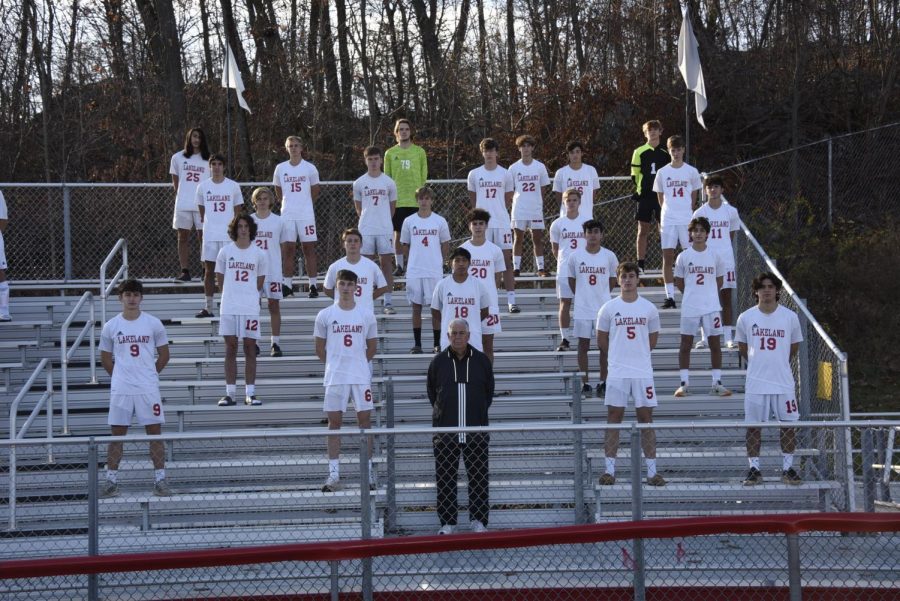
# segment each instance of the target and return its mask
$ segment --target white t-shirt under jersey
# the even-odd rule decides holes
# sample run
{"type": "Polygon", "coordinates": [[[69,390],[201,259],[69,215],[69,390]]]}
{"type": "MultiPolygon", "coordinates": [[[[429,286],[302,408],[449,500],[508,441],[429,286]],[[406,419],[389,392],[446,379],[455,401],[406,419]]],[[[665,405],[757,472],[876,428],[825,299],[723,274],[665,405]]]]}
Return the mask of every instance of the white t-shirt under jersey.
{"type": "MultiPolygon", "coordinates": [[[[593,218],[593,201],[594,191],[599,188],[599,177],[595,168],[587,164],[583,164],[577,171],[568,165],[562,167],[555,173],[553,181],[553,192],[563,193],[567,188],[575,188],[582,192],[579,214],[582,222],[593,218]]],[[[561,202],[560,217],[564,217],[566,213],[565,203],[561,202]]]]}
{"type": "Polygon", "coordinates": [[[521,159],[511,165],[507,172],[507,188],[513,192],[512,211],[511,220],[543,220],[543,204],[542,187],[551,184],[545,165],[536,159],[526,166],[521,159]]]}
{"type": "Polygon", "coordinates": [[[489,296],[489,313],[494,314],[499,313],[499,302],[495,275],[506,270],[505,258],[501,249],[495,244],[486,240],[482,245],[477,246],[469,239],[460,246],[471,253],[471,261],[469,271],[469,276],[479,280],[484,284],[489,296]]]}
{"type": "Polygon", "coordinates": [[[433,292],[431,308],[441,312],[441,330],[440,347],[443,349],[450,345],[447,330],[450,323],[453,319],[460,318],[466,320],[469,326],[470,336],[469,343],[479,351],[483,351],[482,340],[482,331],[480,309],[490,307],[489,295],[483,281],[468,276],[463,283],[457,283],[450,274],[445,277],[438,283],[433,292]]]}
{"type": "Polygon", "coordinates": [[[173,155],[170,161],[169,173],[178,177],[178,191],[176,197],[175,209],[179,211],[197,211],[196,190],[199,183],[210,177],[208,162],[199,154],[193,154],[189,157],[185,157],[182,150],[173,155]]]}
{"type": "Polygon", "coordinates": [[[708,247],[702,252],[698,251],[691,247],[679,254],[676,260],[674,272],[675,277],[684,278],[684,289],[681,312],[684,317],[697,317],[721,310],[716,278],[725,276],[725,265],[720,255],[708,247]]]}
{"type": "Polygon", "coordinates": [[[627,302],[618,297],[604,304],[599,312],[596,323],[597,331],[609,332],[609,345],[608,362],[610,378],[653,378],[649,335],[660,330],[660,322],[658,310],[651,302],[639,296],[635,301],[627,302]]]}
{"type": "Polygon", "coordinates": [[[410,278],[440,278],[443,274],[443,259],[441,251],[441,244],[450,240],[450,231],[446,220],[436,213],[432,212],[428,217],[424,218],[415,213],[405,219],[402,226],[400,239],[401,243],[410,245],[406,274],[410,278]]]}
{"type": "Polygon", "coordinates": [[[345,310],[335,303],[323,309],[317,314],[314,327],[314,337],[326,340],[326,356],[324,378],[324,386],[355,384],[369,384],[371,380],[371,371],[366,357],[367,341],[377,337],[377,326],[372,310],[356,305],[353,309],[345,310]]]}
{"type": "Polygon", "coordinates": [[[397,201],[397,187],[393,180],[383,173],[374,179],[366,173],[354,181],[352,188],[353,200],[361,203],[361,213],[359,218],[358,227],[362,235],[389,235],[393,233],[392,217],[389,203],[397,201]]]}
{"type": "Polygon", "coordinates": [[[585,248],[579,250],[571,254],[567,260],[568,277],[576,280],[574,302],[573,318],[578,319],[595,321],[600,308],[611,299],[610,284],[610,278],[615,278],[618,265],[618,260],[613,252],[602,246],[598,252],[592,253],[585,248]]]}
{"type": "Polygon", "coordinates": [[[345,269],[351,271],[357,275],[357,288],[354,298],[357,306],[366,307],[371,311],[374,306],[373,294],[375,289],[386,286],[387,282],[380,267],[374,261],[362,256],[357,263],[353,264],[346,257],[342,257],[330,265],[325,275],[324,287],[335,290],[335,303],[339,301],[336,289],[337,275],[338,271],[345,269]]]}
{"type": "Polygon", "coordinates": [[[707,201],[693,213],[693,218],[704,217],[708,219],[711,226],[711,230],[707,240],[707,246],[720,254],[727,267],[731,267],[735,265],[734,251],[731,238],[731,233],[740,230],[740,221],[737,209],[724,201],[718,209],[712,209],[707,201]]]}
{"type": "Polygon", "coordinates": [[[136,320],[128,320],[120,313],[108,321],[101,330],[100,350],[113,353],[114,367],[111,379],[111,395],[134,395],[157,394],[159,380],[156,368],[156,349],[169,343],[166,332],[160,320],[148,313],[142,311],[136,320]]]}
{"type": "Polygon", "coordinates": [[[574,220],[564,216],[553,221],[550,227],[550,241],[558,245],[557,260],[557,272],[559,277],[568,277],[566,261],[573,252],[585,247],[586,241],[582,224],[591,217],[583,218],[580,213],[574,220]]]}
{"type": "Polygon", "coordinates": [[[801,328],[797,314],[784,306],[778,305],[775,311],[768,315],[756,307],[752,307],[741,314],[736,321],[735,341],[747,344],[748,360],[746,379],[746,394],[784,394],[793,395],[795,391],[795,384],[790,362],[790,346],[803,340],[801,328]]]}
{"type": "Polygon", "coordinates": [[[258,229],[254,242],[255,246],[266,254],[267,266],[266,276],[267,281],[276,281],[280,283],[282,279],[282,259],[280,243],[281,231],[281,219],[279,215],[272,213],[263,220],[254,212],[251,216],[257,224],[258,229]]]}
{"type": "Polygon", "coordinates": [[[233,242],[224,246],[219,252],[217,256],[215,272],[223,274],[223,281],[220,311],[222,315],[259,315],[260,309],[260,295],[257,286],[257,277],[267,275],[268,266],[265,252],[252,244],[247,249],[241,249],[233,242]]]}
{"type": "Polygon", "coordinates": [[[692,166],[684,162],[680,167],[674,167],[670,164],[659,169],[654,180],[653,191],[664,194],[664,201],[661,212],[661,225],[664,227],[668,225],[689,225],[693,213],[692,192],[700,189],[702,185],[699,172],[692,166]]]}
{"type": "Polygon", "coordinates": [[[243,206],[243,198],[238,184],[229,178],[224,178],[222,182],[216,183],[211,179],[201,181],[196,188],[195,205],[204,207],[203,238],[204,242],[220,242],[229,241],[228,226],[234,217],[234,206],[243,206]]]}
{"type": "Polygon", "coordinates": [[[470,171],[467,180],[467,190],[476,194],[475,207],[489,212],[491,216],[487,227],[494,229],[510,229],[510,217],[505,200],[505,193],[513,190],[511,181],[507,180],[507,170],[498,164],[493,170],[489,170],[483,165],[470,171]]]}
{"type": "Polygon", "coordinates": [[[315,218],[311,193],[312,186],[319,184],[319,175],[316,167],[307,161],[301,159],[297,165],[291,165],[290,161],[286,161],[277,165],[274,173],[273,184],[282,190],[281,218],[309,222],[314,222],[315,218]]]}

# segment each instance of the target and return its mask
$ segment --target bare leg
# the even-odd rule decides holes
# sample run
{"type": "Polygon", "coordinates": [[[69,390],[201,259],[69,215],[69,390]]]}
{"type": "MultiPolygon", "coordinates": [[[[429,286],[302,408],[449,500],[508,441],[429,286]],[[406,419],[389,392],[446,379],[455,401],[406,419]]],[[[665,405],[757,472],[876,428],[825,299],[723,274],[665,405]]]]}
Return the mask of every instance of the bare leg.
{"type": "Polygon", "coordinates": [[[302,242],[301,245],[302,251],[304,258],[305,270],[307,277],[316,277],[318,273],[317,268],[317,257],[315,249],[316,242],[302,242]]]}
{"type": "Polygon", "coordinates": [[[181,269],[188,269],[189,265],[190,241],[190,235],[191,231],[186,229],[177,229],[177,249],[179,262],[181,269]]]}
{"type": "Polygon", "coordinates": [[[572,300],[571,298],[561,298],[559,301],[559,307],[558,320],[560,329],[565,329],[569,328],[571,324],[570,315],[570,311],[572,300]]]}
{"type": "Polygon", "coordinates": [[[690,354],[694,337],[691,335],[684,335],[682,334],[680,339],[679,354],[678,353],[679,361],[679,369],[689,369],[690,365],[690,354]]]}
{"type": "Polygon", "coordinates": [[[525,231],[518,229],[513,229],[513,249],[512,254],[517,257],[522,257],[525,231]]]}
{"type": "Polygon", "coordinates": [[[674,283],[674,275],[673,271],[675,259],[675,249],[662,249],[663,259],[663,279],[666,284],[670,284],[674,283]]]}
{"type": "Polygon", "coordinates": [[[421,329],[422,325],[422,305],[414,303],[412,303],[412,327],[415,329],[421,329]]]}
{"type": "Polygon", "coordinates": [[[638,221],[636,245],[637,259],[642,260],[646,259],[649,234],[651,230],[651,223],[648,222],[638,221]]]}
{"type": "Polygon", "coordinates": [[[721,369],[722,364],[721,341],[721,336],[708,336],[708,343],[710,351],[712,369],[721,369]]]}
{"type": "Polygon", "coordinates": [[[608,358],[607,354],[603,349],[599,349],[600,378],[601,381],[605,382],[607,378],[608,374],[608,358]]]}
{"type": "MultiPolygon", "coordinates": [[[[341,439],[339,436],[327,436],[328,458],[332,460],[334,459],[338,459],[340,455],[341,439]]],[[[342,412],[338,411],[327,411],[328,427],[329,430],[340,430],[342,423],[342,412]]]]}
{"type": "Polygon", "coordinates": [[[796,449],[796,428],[782,428],[780,434],[782,452],[786,454],[793,454],[796,449]]]}
{"type": "Polygon", "coordinates": [[[588,353],[590,346],[590,339],[584,338],[578,338],[578,344],[577,355],[578,367],[581,374],[583,384],[587,384],[589,380],[588,353]]]}
{"type": "MultiPolygon", "coordinates": [[[[536,259],[539,257],[543,258],[544,254],[544,236],[545,238],[544,230],[537,230],[531,229],[531,236],[534,249],[534,255],[536,259]]],[[[537,265],[536,268],[537,271],[537,265]]]]}
{"type": "Polygon", "coordinates": [[[271,324],[271,334],[274,336],[280,336],[281,328],[281,319],[280,302],[276,299],[268,299],[267,304],[270,316],[271,324]]]}
{"type": "Polygon", "coordinates": [[[482,342],[484,354],[488,357],[491,363],[493,363],[494,358],[493,345],[494,334],[482,334],[482,342]]]}
{"type": "Polygon", "coordinates": [[[507,292],[511,292],[515,290],[515,281],[513,271],[514,270],[511,250],[502,250],[506,266],[506,270],[503,277],[504,283],[504,287],[507,292]]]}
{"type": "MultiPolygon", "coordinates": [[[[655,431],[651,429],[641,431],[641,444],[645,459],[656,459],[656,438],[655,431]]],[[[635,409],[639,423],[652,423],[652,419],[653,407],[639,407],[635,409]]]]}
{"type": "Polygon", "coordinates": [[[255,384],[257,365],[256,349],[257,345],[255,340],[251,338],[243,338],[243,348],[245,359],[245,383],[251,385],[255,384]]]}
{"type": "Polygon", "coordinates": [[[213,297],[215,293],[215,263],[211,261],[204,261],[204,272],[203,283],[204,293],[206,297],[213,297]]]}
{"type": "MultiPolygon", "coordinates": [[[[107,469],[115,471],[119,466],[123,452],[123,442],[112,442],[108,444],[107,465],[107,469]]],[[[128,426],[115,426],[111,426],[111,434],[114,436],[123,436],[127,434],[128,426]]]]}
{"type": "Polygon", "coordinates": [[[383,274],[387,282],[388,290],[389,292],[393,291],[394,284],[392,266],[392,256],[388,254],[386,255],[380,255],[378,262],[380,262],[380,266],[383,274]]]}
{"type": "Polygon", "coordinates": [[[732,297],[732,289],[724,288],[719,290],[720,303],[722,307],[722,313],[723,325],[728,326],[734,326],[733,318],[732,297]]]}
{"type": "Polygon", "coordinates": [[[281,243],[282,253],[282,271],[284,279],[287,280],[293,278],[296,261],[296,241],[281,243]]]}
{"type": "MultiPolygon", "coordinates": [[[[149,443],[150,455],[155,470],[164,469],[165,465],[165,445],[164,441],[161,440],[157,441],[153,441],[149,443]]],[[[145,431],[147,435],[161,435],[161,424],[152,424],[145,426],[145,431]]]]}
{"type": "MultiPolygon", "coordinates": [[[[609,458],[616,458],[619,444],[620,431],[616,430],[605,430],[605,442],[604,442],[605,456],[609,458]]],[[[621,407],[607,406],[607,424],[617,424],[621,423],[624,415],[625,408],[621,407]]]]}
{"type": "Polygon", "coordinates": [[[761,442],[761,429],[757,428],[748,428],[746,432],[746,448],[748,457],[754,458],[758,458],[760,454],[761,442]]]}
{"type": "Polygon", "coordinates": [[[224,336],[225,346],[224,368],[226,384],[232,385],[236,383],[237,361],[237,336],[224,336]]]}
{"type": "MultiPolygon", "coordinates": [[[[361,429],[371,429],[371,411],[357,411],[357,423],[361,429]]],[[[367,437],[368,455],[370,461],[373,457],[374,443],[372,435],[367,437]]]]}

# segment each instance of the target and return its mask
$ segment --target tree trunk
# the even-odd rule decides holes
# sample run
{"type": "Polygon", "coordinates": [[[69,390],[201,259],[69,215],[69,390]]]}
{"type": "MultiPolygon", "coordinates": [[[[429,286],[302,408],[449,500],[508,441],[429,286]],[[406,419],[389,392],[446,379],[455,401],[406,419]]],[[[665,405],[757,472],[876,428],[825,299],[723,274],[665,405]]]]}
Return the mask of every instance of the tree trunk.
{"type": "Polygon", "coordinates": [[[201,17],[201,25],[202,41],[204,56],[204,64],[206,76],[208,82],[214,82],[215,78],[210,40],[209,15],[209,10],[207,4],[207,0],[199,0],[200,13],[201,17]]]}
{"type": "Polygon", "coordinates": [[[328,115],[333,116],[339,113],[338,109],[341,105],[341,97],[338,79],[337,61],[335,56],[330,17],[330,11],[327,4],[327,0],[323,0],[323,9],[320,22],[322,61],[325,78],[325,83],[328,101],[327,100],[328,115]]]}
{"type": "Polygon", "coordinates": [[[394,110],[398,110],[406,104],[406,99],[404,90],[403,63],[403,56],[400,41],[398,40],[395,19],[397,4],[388,0],[383,0],[384,12],[387,18],[391,54],[393,61],[395,84],[397,92],[396,98],[392,98],[391,107],[394,110]]]}
{"type": "Polygon", "coordinates": [[[26,11],[31,32],[32,50],[35,68],[38,75],[42,105],[41,115],[42,119],[43,155],[45,181],[52,182],[50,148],[54,146],[50,136],[50,119],[54,108],[52,88],[52,43],[47,44],[46,52],[43,45],[45,40],[53,40],[53,32],[55,24],[55,15],[52,3],[48,4],[46,17],[42,16],[40,25],[46,26],[46,31],[39,29],[37,10],[34,0],[25,0],[24,7],[26,11]]]}
{"type": "Polygon", "coordinates": [[[477,15],[478,21],[478,53],[481,123],[481,133],[482,137],[487,136],[493,122],[490,107],[490,80],[488,72],[487,53],[487,34],[485,17],[484,12],[483,0],[476,0],[477,15]]]}
{"type": "MultiPolygon", "coordinates": [[[[346,114],[350,114],[352,107],[351,101],[352,97],[353,81],[348,43],[349,35],[349,29],[347,21],[346,0],[335,0],[335,5],[337,16],[337,28],[338,46],[340,66],[340,77],[341,99],[340,105],[346,114]]],[[[364,21],[364,12],[363,17],[362,21],[364,21]]]]}
{"type": "MultiPolygon", "coordinates": [[[[237,35],[237,28],[234,19],[230,0],[221,0],[223,11],[223,25],[225,32],[225,43],[230,46],[235,55],[235,60],[245,84],[250,81],[250,74],[243,48],[237,35]]],[[[241,168],[239,172],[246,178],[255,178],[255,171],[251,151],[249,131],[246,112],[234,102],[232,106],[232,113],[237,123],[239,152],[241,168]]],[[[231,174],[238,173],[234,165],[228,165],[231,174]]],[[[229,88],[226,92],[229,98],[235,93],[229,88]]]]}
{"type": "Polygon", "coordinates": [[[583,46],[582,33],[582,28],[579,17],[578,4],[577,0],[569,0],[569,6],[570,16],[577,61],[579,78],[584,78],[587,68],[586,59],[583,46]]]}
{"type": "Polygon", "coordinates": [[[307,52],[308,66],[313,87],[314,104],[318,107],[321,103],[321,99],[323,90],[323,80],[321,64],[318,53],[319,33],[323,0],[311,0],[309,19],[310,24],[307,36],[307,52]]]}
{"type": "Polygon", "coordinates": [[[111,68],[114,78],[127,84],[129,75],[124,43],[123,30],[125,19],[123,12],[123,0],[102,0],[106,15],[105,21],[107,26],[111,53],[111,68]]]}
{"type": "Polygon", "coordinates": [[[513,128],[517,120],[519,102],[518,97],[517,67],[516,58],[517,58],[515,28],[514,0],[507,0],[506,7],[506,32],[507,38],[506,67],[509,95],[509,107],[510,127],[513,128]]]}

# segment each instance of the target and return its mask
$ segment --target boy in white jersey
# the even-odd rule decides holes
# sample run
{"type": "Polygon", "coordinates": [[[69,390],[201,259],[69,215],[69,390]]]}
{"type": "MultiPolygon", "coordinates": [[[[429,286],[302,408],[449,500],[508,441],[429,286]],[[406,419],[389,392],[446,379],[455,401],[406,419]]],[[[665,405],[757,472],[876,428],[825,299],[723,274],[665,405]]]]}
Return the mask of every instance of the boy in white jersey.
{"type": "Polygon", "coordinates": [[[485,138],[478,144],[484,160],[484,165],[469,172],[467,182],[470,209],[482,209],[490,213],[490,226],[485,232],[486,239],[500,248],[503,253],[505,264],[503,276],[504,286],[507,291],[507,304],[509,313],[519,313],[520,310],[516,303],[513,270],[512,249],[513,237],[509,212],[511,200],[507,193],[512,191],[512,182],[506,178],[507,170],[498,164],[499,143],[493,138],[485,138]]]}
{"type": "Polygon", "coordinates": [[[688,249],[690,240],[688,230],[701,186],[700,175],[694,167],[684,162],[685,144],[682,137],[676,135],[668,138],[667,145],[672,162],[659,169],[654,180],[653,189],[657,194],[658,201],[661,207],[661,218],[660,233],[663,258],[663,274],[666,298],[661,308],[676,308],[674,297],[675,291],[673,268],[676,247],[680,244],[682,250],[688,249]]]}
{"type": "Polygon", "coordinates": [[[374,310],[374,300],[381,296],[389,289],[383,269],[370,259],[361,255],[361,249],[364,244],[364,236],[355,228],[349,228],[342,231],[341,238],[345,252],[345,256],[331,264],[327,271],[323,287],[326,296],[336,300],[337,274],[342,270],[351,270],[357,277],[357,289],[354,295],[354,300],[357,306],[374,310]]]}
{"type": "Polygon", "coordinates": [[[557,349],[558,353],[570,350],[570,344],[569,340],[573,335],[570,318],[570,310],[573,296],[573,292],[569,286],[567,266],[568,257],[574,252],[585,247],[585,236],[583,228],[583,223],[591,218],[582,218],[580,211],[582,193],[576,188],[567,188],[563,194],[564,204],[566,211],[565,215],[553,221],[550,227],[550,235],[552,250],[557,259],[556,293],[559,303],[558,319],[561,341],[557,349]]]}
{"type": "MultiPolygon", "coordinates": [[[[380,147],[370,146],[363,151],[368,171],[353,183],[352,192],[355,210],[359,218],[358,228],[363,238],[361,253],[373,261],[379,261],[387,287],[383,300],[383,313],[388,314],[396,313],[392,305],[393,276],[391,256],[394,250],[392,241],[393,227],[392,220],[396,210],[397,188],[393,180],[382,172],[382,153],[380,147]]],[[[334,283],[333,279],[330,285],[333,289],[334,283]]]]}
{"type": "MultiPolygon", "coordinates": [[[[639,423],[652,423],[653,408],[658,404],[653,378],[651,354],[657,343],[660,326],[659,313],[655,306],[638,294],[639,268],[637,263],[625,262],[616,267],[621,296],[604,304],[598,315],[596,326],[598,347],[608,353],[609,369],[605,401],[608,413],[607,424],[621,424],[629,398],[633,401],[639,423]]],[[[647,468],[647,485],[664,486],[667,482],[657,473],[655,434],[654,430],[642,430],[641,443],[647,468]]],[[[611,485],[615,483],[615,464],[619,440],[619,430],[607,430],[605,436],[605,472],[599,479],[599,485],[611,485]]]]}
{"type": "Polygon", "coordinates": [[[448,326],[453,319],[464,319],[469,324],[470,344],[478,350],[484,352],[492,362],[493,354],[489,354],[483,349],[482,322],[486,320],[489,314],[490,302],[489,294],[483,280],[469,276],[472,255],[466,248],[458,247],[450,255],[451,274],[443,278],[434,289],[431,307],[433,322],[441,324],[441,337],[438,351],[449,346],[448,326]]]}
{"type": "Polygon", "coordinates": [[[674,393],[675,398],[689,396],[689,377],[690,357],[694,335],[701,326],[707,333],[712,369],[712,382],[710,394],[723,397],[732,395],[730,391],[721,384],[721,337],[722,329],[718,289],[723,285],[724,264],[719,254],[708,247],[706,243],[710,230],[709,221],[702,216],[691,220],[688,227],[693,244],[679,255],[675,267],[675,284],[683,295],[680,326],[679,364],[681,385],[674,393]]]}
{"type": "Polygon", "coordinates": [[[299,238],[304,259],[305,270],[309,280],[309,298],[318,298],[317,279],[317,256],[315,250],[315,244],[317,240],[314,206],[320,192],[319,175],[316,167],[302,157],[304,145],[300,137],[291,135],[286,138],[285,146],[290,158],[276,166],[273,179],[277,200],[281,202],[282,234],[282,251],[284,287],[283,296],[293,296],[292,284],[296,261],[296,243],[299,238]]]}
{"type": "MultiPolygon", "coordinates": [[[[796,358],[803,338],[797,314],[778,303],[778,298],[783,282],[773,273],[762,273],[752,280],[751,288],[758,301],[757,306],[747,310],[738,317],[735,336],[741,356],[747,360],[745,399],[745,421],[749,423],[767,422],[773,413],[780,422],[795,422],[799,420],[796,390],[791,364],[796,358]]],[[[796,446],[796,433],[794,428],[781,428],[782,470],[782,483],[799,485],[803,480],[793,468],[793,457],[796,446]]],[[[743,485],[755,485],[762,482],[759,460],[761,441],[761,428],[747,428],[746,445],[750,468],[743,485]]]]}
{"type": "Polygon", "coordinates": [[[512,204],[511,225],[514,234],[513,245],[513,259],[514,277],[520,274],[525,231],[530,229],[534,252],[537,276],[544,277],[549,275],[544,265],[544,194],[546,187],[551,183],[546,168],[543,163],[533,158],[533,152],[536,145],[536,139],[529,135],[521,135],[516,140],[516,145],[519,150],[521,158],[510,166],[507,172],[506,196],[508,204],[512,204]]]}
{"type": "Polygon", "coordinates": [[[7,263],[5,252],[5,247],[4,236],[8,223],[8,214],[6,202],[2,192],[0,192],[0,322],[8,322],[12,320],[9,309],[9,284],[6,277],[7,263]]]}
{"type": "MultiPolygon", "coordinates": [[[[102,329],[100,341],[101,363],[111,377],[110,392],[110,407],[108,421],[113,436],[126,436],[134,414],[148,435],[161,435],[161,426],[165,421],[159,389],[158,375],[169,361],[168,337],[160,320],[139,308],[144,295],[141,281],[128,279],[119,287],[119,299],[122,304],[122,312],[107,322],[102,329]]],[[[106,480],[100,487],[99,495],[102,499],[119,495],[117,473],[123,450],[122,442],[113,442],[108,445],[106,480]]],[[[165,446],[163,441],[152,441],[150,445],[150,455],[155,471],[154,495],[169,496],[172,492],[166,480],[164,463],[165,446]]]]}
{"type": "MultiPolygon", "coordinates": [[[[443,274],[443,265],[449,250],[450,230],[445,218],[432,211],[433,192],[429,187],[423,186],[416,191],[416,198],[419,208],[418,212],[406,218],[402,225],[400,239],[403,249],[407,280],[407,297],[412,307],[412,323],[414,338],[414,345],[411,350],[410,354],[422,354],[421,334],[423,305],[430,305],[435,287],[443,274]]],[[[432,318],[434,352],[440,352],[440,336],[439,321],[432,318]]]]}
{"type": "MultiPolygon", "coordinates": [[[[483,352],[493,361],[493,343],[494,335],[503,331],[499,315],[499,304],[497,289],[498,276],[504,276],[509,271],[502,252],[498,246],[486,239],[487,226],[491,217],[490,213],[482,209],[474,209],[469,214],[468,220],[471,237],[459,247],[469,251],[471,258],[469,273],[471,277],[478,279],[484,284],[489,296],[489,309],[487,317],[482,321],[482,340],[483,352]]],[[[505,277],[501,278],[506,281],[505,277]]]]}
{"type": "Polygon", "coordinates": [[[257,406],[263,404],[255,395],[257,341],[261,335],[259,322],[260,306],[259,300],[268,272],[266,253],[253,244],[257,231],[257,223],[247,214],[240,214],[233,219],[228,229],[229,236],[233,242],[227,245],[220,251],[216,261],[216,281],[222,297],[220,309],[219,334],[224,337],[225,347],[224,367],[227,393],[217,402],[218,406],[235,406],[238,340],[242,338],[245,361],[245,404],[257,406]]]}
{"type": "MultiPolygon", "coordinates": [[[[372,398],[370,362],[377,350],[377,325],[372,311],[356,304],[354,300],[358,287],[357,276],[353,271],[342,269],[336,274],[338,301],[320,311],[316,317],[314,331],[316,356],[325,364],[324,382],[325,390],[323,408],[326,413],[330,430],[339,430],[350,399],[352,397],[360,428],[371,428],[371,411],[374,406],[372,398]]],[[[329,474],[322,489],[323,492],[334,492],[341,487],[339,462],[341,440],[339,436],[329,436],[327,440],[329,464],[329,474]]],[[[372,462],[372,442],[369,438],[369,488],[374,488],[376,480],[372,462]]]]}
{"type": "Polygon", "coordinates": [[[229,242],[228,231],[229,223],[241,212],[243,205],[243,198],[238,184],[225,176],[225,157],[220,154],[214,154],[209,158],[210,178],[202,181],[197,185],[195,199],[203,229],[201,259],[204,264],[204,275],[203,284],[205,299],[205,305],[195,317],[204,318],[213,317],[213,301],[215,289],[215,264],[219,251],[229,242]]]}
{"type": "MultiPolygon", "coordinates": [[[[567,259],[566,268],[569,285],[574,297],[574,334],[578,339],[578,365],[582,375],[582,394],[586,397],[590,397],[593,391],[589,382],[588,353],[592,339],[595,339],[595,328],[597,315],[600,309],[611,297],[610,291],[616,286],[616,270],[619,263],[614,253],[608,249],[602,247],[604,228],[599,220],[591,219],[581,224],[585,235],[585,247],[574,252],[567,259]]],[[[600,380],[596,388],[597,398],[604,398],[606,389],[607,365],[606,351],[600,349],[599,357],[600,369],[600,380]]]]}
{"type": "Polygon", "coordinates": [[[581,204],[579,208],[579,217],[582,222],[593,218],[593,209],[595,192],[599,189],[599,179],[596,169],[592,166],[582,162],[583,158],[584,146],[580,140],[569,141],[566,147],[569,163],[556,171],[553,181],[553,190],[556,199],[560,206],[560,217],[566,216],[567,210],[565,203],[564,192],[570,188],[576,189],[581,195],[581,204]]]}
{"type": "Polygon", "coordinates": [[[189,245],[191,229],[195,229],[202,242],[202,225],[196,201],[196,188],[199,182],[209,177],[209,168],[208,163],[210,156],[205,133],[201,128],[196,127],[189,130],[186,135],[183,149],[171,156],[169,171],[176,196],[172,228],[177,230],[177,250],[181,273],[175,278],[176,282],[189,282],[191,278],[188,265],[190,250],[189,245]]]}
{"type": "MultiPolygon", "coordinates": [[[[732,291],[736,289],[736,266],[733,243],[736,232],[741,228],[737,209],[725,202],[722,195],[724,184],[722,176],[714,174],[707,177],[704,183],[707,202],[694,212],[693,217],[704,217],[709,220],[711,228],[707,243],[709,247],[720,254],[725,265],[725,272],[722,286],[719,292],[722,316],[725,346],[730,349],[736,348],[733,338],[733,322],[732,291]]],[[[697,345],[698,349],[705,346],[705,331],[703,338],[697,345]]]]}
{"type": "Polygon", "coordinates": [[[253,190],[251,199],[256,212],[251,215],[257,225],[257,231],[254,240],[255,245],[266,253],[267,267],[266,279],[263,289],[263,295],[266,299],[271,323],[271,341],[270,356],[275,357],[284,356],[280,347],[281,318],[280,301],[282,299],[281,246],[282,225],[280,216],[271,212],[274,202],[274,196],[268,187],[259,187],[253,190]]]}

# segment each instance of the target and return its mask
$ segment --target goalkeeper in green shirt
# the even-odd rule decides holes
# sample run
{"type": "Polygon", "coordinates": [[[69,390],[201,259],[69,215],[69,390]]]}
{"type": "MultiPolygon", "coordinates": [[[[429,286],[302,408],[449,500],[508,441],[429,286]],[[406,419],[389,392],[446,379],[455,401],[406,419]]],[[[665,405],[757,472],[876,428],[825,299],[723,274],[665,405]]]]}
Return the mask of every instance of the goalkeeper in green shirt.
{"type": "Polygon", "coordinates": [[[398,197],[393,222],[396,268],[393,275],[401,277],[404,273],[404,261],[399,237],[403,222],[409,216],[419,211],[414,192],[426,183],[428,170],[426,153],[423,148],[412,143],[412,127],[410,121],[404,118],[396,121],[394,129],[397,144],[386,151],[384,158],[384,173],[393,179],[397,188],[398,197]]]}

